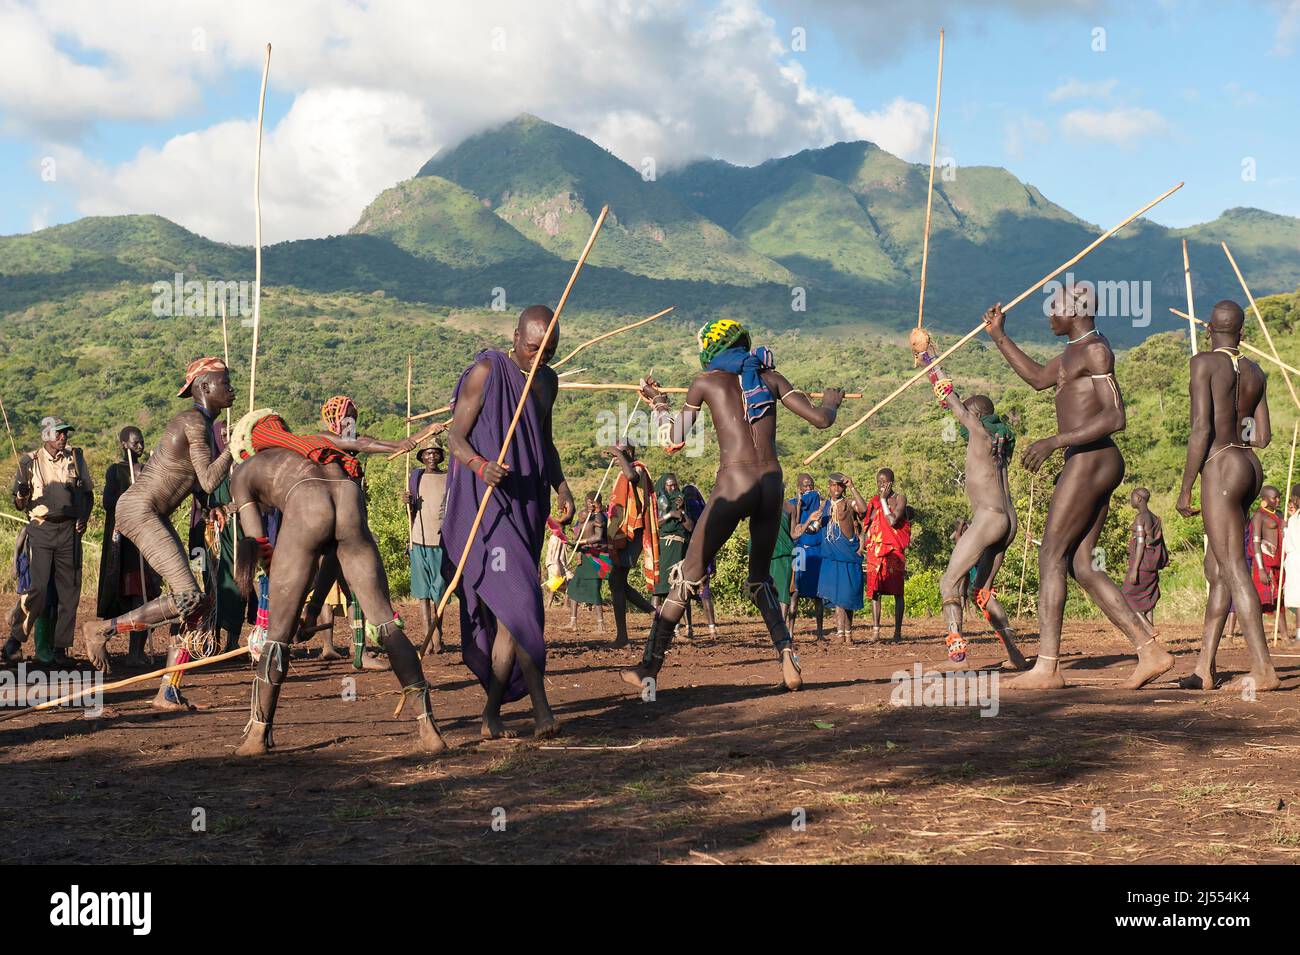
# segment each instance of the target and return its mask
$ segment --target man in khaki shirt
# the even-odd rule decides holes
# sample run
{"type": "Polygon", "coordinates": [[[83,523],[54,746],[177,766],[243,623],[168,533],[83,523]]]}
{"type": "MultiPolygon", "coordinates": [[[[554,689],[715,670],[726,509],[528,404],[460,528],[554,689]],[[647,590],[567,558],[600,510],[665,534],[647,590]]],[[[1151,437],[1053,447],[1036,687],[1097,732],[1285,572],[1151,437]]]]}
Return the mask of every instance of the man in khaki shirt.
{"type": "Polygon", "coordinates": [[[74,642],[76,614],[81,592],[81,542],[93,505],[93,484],[80,449],[68,447],[68,434],[73,428],[57,417],[49,416],[41,420],[42,447],[21,457],[13,486],[13,504],[30,518],[27,531],[30,560],[31,587],[26,597],[26,622],[15,623],[3,652],[6,659],[15,660],[21,657],[21,645],[30,633],[35,620],[42,616],[51,597],[57,599],[57,617],[53,633],[56,666],[69,663],[68,651],[74,642]]]}

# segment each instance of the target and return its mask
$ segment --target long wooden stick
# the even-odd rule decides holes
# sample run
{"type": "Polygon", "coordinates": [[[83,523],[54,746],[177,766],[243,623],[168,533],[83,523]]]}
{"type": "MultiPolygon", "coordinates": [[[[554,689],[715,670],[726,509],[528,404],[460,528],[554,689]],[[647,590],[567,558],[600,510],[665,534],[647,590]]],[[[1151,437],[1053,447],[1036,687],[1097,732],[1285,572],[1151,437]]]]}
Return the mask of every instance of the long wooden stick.
{"type": "Polygon", "coordinates": [[[1282,540],[1280,554],[1277,602],[1275,612],[1274,629],[1272,642],[1275,647],[1278,643],[1280,621],[1285,612],[1285,584],[1286,536],[1285,532],[1287,520],[1286,515],[1287,506],[1290,499],[1297,443],[1297,438],[1300,434],[1300,419],[1293,423],[1293,434],[1288,467],[1288,474],[1282,498],[1283,502],[1282,540]]]}
{"type": "Polygon", "coordinates": [[[1195,316],[1193,290],[1187,239],[1182,239],[1182,253],[1184,265],[1185,284],[1190,343],[1192,358],[1198,354],[1198,336],[1195,324],[1195,316]]]}
{"type": "Polygon", "coordinates": [[[1036,474],[1031,474],[1030,496],[1025,526],[1025,544],[1022,556],[1022,571],[1020,579],[1016,613],[1017,618],[1021,617],[1021,612],[1026,574],[1029,548],[1032,537],[1031,531],[1036,474]]]}
{"type": "MultiPolygon", "coordinates": [[[[1248,343],[1241,341],[1238,347],[1253,354],[1267,362],[1293,374],[1300,375],[1300,368],[1291,365],[1248,343]]],[[[1189,319],[1193,322],[1208,329],[1211,327],[1208,322],[1193,317],[1170,306],[1169,311],[1180,318],[1189,319]]]]}
{"type": "Polygon", "coordinates": [[[96,688],[92,686],[57,699],[48,701],[11,713],[0,715],[0,722],[12,719],[38,711],[42,711],[75,701],[92,692],[106,692],[174,673],[178,673],[207,666],[249,653],[249,647],[243,646],[217,655],[170,666],[135,676],[96,688]]]}
{"type": "MultiPolygon", "coordinates": [[[[597,383],[575,382],[561,382],[559,387],[564,390],[578,390],[597,391],[606,390],[639,391],[641,385],[629,383],[597,383]]],[[[659,387],[660,391],[671,394],[687,394],[690,388],[677,386],[671,387],[659,387]]],[[[842,396],[846,399],[859,399],[864,396],[860,393],[847,393],[842,396]]],[[[824,396],[822,392],[805,393],[808,398],[820,398],[824,396]]]]}
{"type": "MultiPolygon", "coordinates": [[[[1198,353],[1198,336],[1195,319],[1193,290],[1187,239],[1183,238],[1182,243],[1182,253],[1184,265],[1185,287],[1187,306],[1187,314],[1191,355],[1194,359],[1198,353]]],[[[1208,555],[1208,535],[1203,533],[1203,555],[1208,555]]],[[[1205,585],[1207,599],[1210,589],[1210,584],[1207,578],[1205,585]]]]}
{"type": "Polygon", "coordinates": [[[0,398],[0,415],[2,415],[16,465],[20,464],[20,456],[16,448],[16,444],[14,438],[3,402],[2,398],[0,398]]]}
{"type": "Polygon", "coordinates": [[[939,36],[938,79],[937,77],[931,152],[923,240],[917,327],[922,328],[928,259],[928,248],[930,236],[933,192],[936,161],[943,71],[944,31],[941,27],[939,36]]]}
{"type": "MultiPolygon", "coordinates": [[[[406,385],[406,436],[409,442],[411,435],[413,355],[408,354],[406,385]]],[[[408,501],[406,507],[408,518],[408,554],[413,546],[413,508],[412,503],[408,501]]],[[[410,454],[408,450],[405,457],[405,469],[403,473],[404,480],[409,483],[410,467],[410,454]]]]}
{"type": "Polygon", "coordinates": [[[255,216],[255,277],[253,299],[253,332],[250,371],[249,412],[255,409],[256,378],[260,325],[260,311],[262,260],[262,221],[260,199],[260,175],[265,101],[272,44],[267,43],[259,103],[254,175],[253,195],[255,216]]]}
{"type": "MultiPolygon", "coordinates": [[[[1243,275],[1225,242],[1220,243],[1234,271],[1249,302],[1250,306],[1265,337],[1269,350],[1281,367],[1282,363],[1267,326],[1247,285],[1243,275]]],[[[1284,380],[1298,409],[1300,409],[1300,399],[1285,366],[1282,370],[1284,380]]]]}
{"type": "MultiPolygon", "coordinates": [[[[977,336],[986,327],[982,322],[934,360],[930,367],[923,368],[878,403],[860,418],[803,460],[804,466],[809,464],[828,450],[844,437],[864,424],[880,410],[916,383],[926,377],[934,364],[938,364],[977,336]]],[[[1180,182],[1101,235],[1076,255],[1031,286],[1002,308],[1005,313],[1058,275],[1075,265],[1106,240],[1182,187],[1184,183],[1180,182]]]]}
{"type": "MultiPolygon", "coordinates": [[[[504,462],[516,429],[526,404],[545,350],[545,344],[553,333],[568,297],[588,256],[608,213],[608,204],[602,208],[559,301],[533,360],[511,422],[504,439],[496,462],[499,466],[504,462]]],[[[473,544],[494,489],[491,485],[485,485],[478,509],[452,579],[448,583],[437,608],[437,617],[440,622],[446,606],[460,581],[473,544]]]]}
{"type": "Polygon", "coordinates": [[[557,368],[567,362],[583,350],[592,345],[625,332],[647,324],[673,311],[676,306],[671,306],[653,315],[605,333],[589,340],[579,345],[561,359],[550,363],[551,368],[557,368]]]}

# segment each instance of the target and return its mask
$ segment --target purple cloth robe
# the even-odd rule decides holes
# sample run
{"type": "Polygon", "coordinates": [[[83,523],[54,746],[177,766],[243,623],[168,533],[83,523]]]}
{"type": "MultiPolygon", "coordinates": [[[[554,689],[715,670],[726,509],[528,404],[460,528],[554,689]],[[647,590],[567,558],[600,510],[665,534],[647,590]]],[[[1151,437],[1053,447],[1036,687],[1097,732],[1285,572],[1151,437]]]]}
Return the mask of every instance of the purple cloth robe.
{"type": "MultiPolygon", "coordinates": [[[[491,650],[499,625],[504,626],[541,673],[545,671],[544,606],[538,570],[550,506],[551,477],[547,466],[545,416],[535,386],[520,418],[505,461],[511,471],[491,495],[456,592],[459,599],[463,661],[487,689],[491,675],[491,650]]],[[[491,367],[484,389],[482,410],[467,438],[478,454],[493,462],[497,459],[527,377],[506,353],[487,349],[475,356],[475,363],[486,360],[491,367]]],[[[474,471],[453,458],[448,472],[446,505],[442,533],[444,549],[443,575],[449,582],[462,553],[486,486],[474,471]]],[[[507,702],[523,697],[527,692],[517,660],[504,698],[507,702]]],[[[451,399],[453,407],[473,365],[462,374],[451,399]]],[[[555,374],[544,365],[537,376],[555,374]]]]}

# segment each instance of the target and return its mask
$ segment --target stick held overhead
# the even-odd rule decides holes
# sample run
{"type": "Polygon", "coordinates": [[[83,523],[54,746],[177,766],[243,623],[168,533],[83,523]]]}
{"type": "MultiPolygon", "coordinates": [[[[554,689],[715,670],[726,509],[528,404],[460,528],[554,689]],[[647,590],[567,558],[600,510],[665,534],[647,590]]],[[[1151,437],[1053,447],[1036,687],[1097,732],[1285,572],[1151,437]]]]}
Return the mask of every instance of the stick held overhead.
{"type": "Polygon", "coordinates": [[[939,36],[938,78],[937,78],[928,186],[923,239],[917,328],[921,328],[923,323],[924,304],[928,261],[928,249],[930,234],[936,159],[943,71],[944,31],[941,27],[939,36]]]}
{"type": "MultiPolygon", "coordinates": [[[[1069,260],[1046,275],[1003,307],[1005,313],[1058,275],[1075,265],[1096,248],[1127,225],[1181,188],[1185,184],[1180,182],[1104,233],[1069,260]]],[[[880,410],[927,375],[929,367],[923,368],[857,420],[802,461],[804,465],[810,464],[848,434],[860,427],[880,410]]],[[[939,364],[978,335],[985,327],[983,321],[935,359],[932,364],[939,364]]]]}
{"type": "Polygon", "coordinates": [[[260,200],[260,174],[265,103],[272,44],[268,43],[266,47],[259,103],[255,158],[253,195],[255,218],[255,277],[253,297],[253,334],[250,371],[249,412],[255,410],[256,377],[260,326],[260,309],[262,262],[262,224],[260,200]]]}

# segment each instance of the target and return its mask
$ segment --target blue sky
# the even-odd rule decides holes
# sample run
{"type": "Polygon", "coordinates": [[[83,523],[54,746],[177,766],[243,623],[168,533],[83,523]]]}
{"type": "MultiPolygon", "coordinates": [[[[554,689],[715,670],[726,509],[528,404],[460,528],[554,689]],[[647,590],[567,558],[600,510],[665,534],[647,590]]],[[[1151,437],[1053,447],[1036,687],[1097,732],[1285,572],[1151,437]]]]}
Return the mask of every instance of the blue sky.
{"type": "Polygon", "coordinates": [[[368,9],[342,2],[301,9],[289,2],[270,12],[246,0],[182,5],[0,2],[0,74],[0,174],[6,184],[0,235],[98,213],[159,212],[211,237],[248,243],[251,130],[260,78],[261,40],[275,42],[263,177],[269,241],[343,231],[377,191],[410,174],[437,148],[525,109],[584,133],[631,161],[653,154],[666,166],[705,154],[748,163],[845,138],[872,138],[915,161],[927,158],[939,25],[947,29],[940,151],[962,165],[1002,165],[1078,216],[1108,226],[1182,178],[1188,185],[1151,217],[1173,227],[1206,221],[1235,205],[1299,216],[1300,2],[1033,3],[1023,0],[960,4],[929,0],[862,5],[840,0],[732,0],[632,5],[498,3],[471,10],[376,2],[368,9]],[[42,181],[42,157],[56,157],[56,181],[42,181]],[[793,29],[806,30],[806,51],[790,50],[793,29]],[[1104,29],[1104,51],[1094,51],[1096,28],[1104,29]],[[1256,175],[1242,178],[1248,158],[1256,175]]]}

